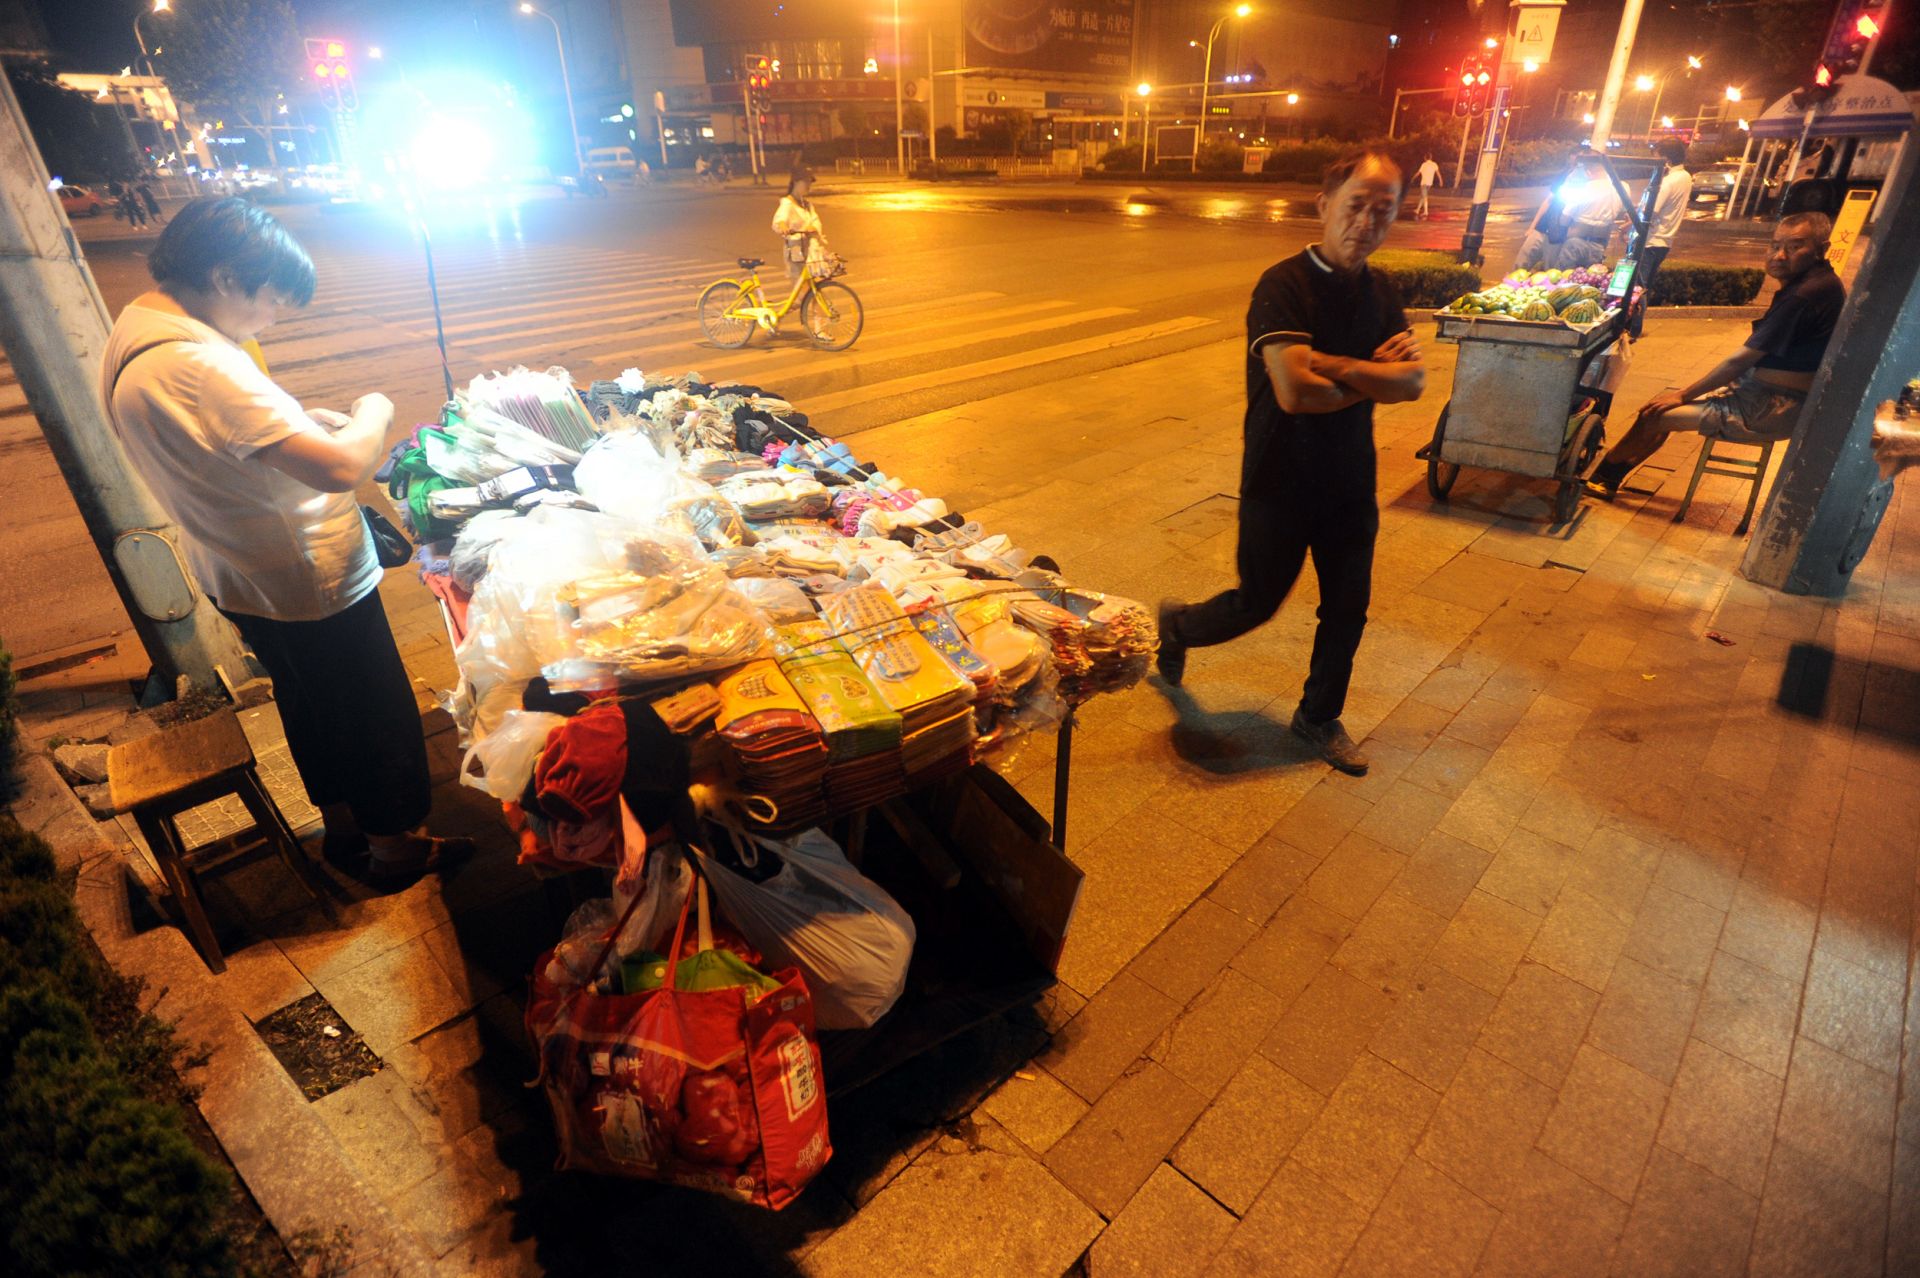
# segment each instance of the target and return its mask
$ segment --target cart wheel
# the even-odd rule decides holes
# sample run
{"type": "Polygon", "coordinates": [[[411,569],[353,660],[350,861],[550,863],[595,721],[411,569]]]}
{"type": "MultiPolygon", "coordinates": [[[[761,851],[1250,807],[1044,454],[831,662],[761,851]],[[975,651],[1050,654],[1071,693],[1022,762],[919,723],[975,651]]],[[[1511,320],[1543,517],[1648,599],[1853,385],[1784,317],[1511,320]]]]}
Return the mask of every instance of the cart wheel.
{"type": "Polygon", "coordinates": [[[1554,506],[1555,525],[1568,523],[1576,512],[1583,490],[1583,476],[1605,443],[1604,420],[1598,413],[1588,412],[1576,428],[1572,453],[1568,469],[1574,477],[1562,481],[1556,494],[1554,506]]]}
{"type": "Polygon", "coordinates": [[[1427,459],[1427,485],[1431,496],[1438,501],[1445,501],[1458,476],[1460,468],[1459,464],[1442,461],[1440,456],[1450,404],[1442,412],[1437,420],[1427,459]]]}
{"type": "Polygon", "coordinates": [[[1563,525],[1570,521],[1576,512],[1582,492],[1582,484],[1577,481],[1563,481],[1556,494],[1554,504],[1554,524],[1563,525]]]}

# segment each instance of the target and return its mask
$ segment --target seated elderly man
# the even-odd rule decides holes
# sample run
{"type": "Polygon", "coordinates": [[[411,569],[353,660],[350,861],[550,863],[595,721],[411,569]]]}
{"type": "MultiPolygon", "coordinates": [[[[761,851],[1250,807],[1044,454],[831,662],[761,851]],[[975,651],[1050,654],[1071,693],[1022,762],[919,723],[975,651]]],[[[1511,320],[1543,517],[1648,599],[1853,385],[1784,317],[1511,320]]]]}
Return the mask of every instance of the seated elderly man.
{"type": "Polygon", "coordinates": [[[1745,344],[1686,388],[1657,394],[1640,408],[1631,427],[1595,471],[1589,486],[1611,498],[1627,475],[1646,460],[1676,431],[1695,431],[1704,436],[1744,443],[1777,441],[1790,437],[1845,302],[1845,288],[1825,257],[1832,226],[1826,214],[1810,213],[1789,216],[1777,224],[1765,268],[1780,284],[1765,314],[1754,323],[1745,344]]]}

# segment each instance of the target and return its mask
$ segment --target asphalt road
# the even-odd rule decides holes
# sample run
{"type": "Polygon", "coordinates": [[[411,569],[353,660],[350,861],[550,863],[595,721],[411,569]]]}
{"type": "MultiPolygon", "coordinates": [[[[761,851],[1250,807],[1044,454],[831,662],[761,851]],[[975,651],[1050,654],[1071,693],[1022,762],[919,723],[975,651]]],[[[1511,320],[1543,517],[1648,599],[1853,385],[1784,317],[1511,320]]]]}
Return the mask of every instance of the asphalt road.
{"type": "MultiPolygon", "coordinates": [[[[772,259],[772,279],[784,280],[769,223],[778,190],[658,187],[573,202],[549,195],[448,197],[426,213],[427,236],[394,209],[339,211],[304,205],[278,210],[316,259],[322,281],[313,305],[272,328],[262,339],[274,375],[307,405],[344,408],[363,391],[385,391],[408,421],[433,420],[444,397],[425,262],[430,237],[454,383],[495,368],[565,366],[581,382],[635,367],[757,383],[791,398],[828,433],[840,435],[1026,388],[1070,385],[1104,370],[1203,345],[1237,331],[1251,284],[1265,267],[1310,242],[1317,230],[1310,189],[1082,184],[924,186],[827,180],[818,196],[829,243],[852,263],[846,280],[866,302],[866,331],[848,352],[822,353],[801,339],[797,319],[742,351],[721,351],[703,340],[693,310],[700,289],[747,255],[772,259]]],[[[9,370],[0,382],[0,457],[14,483],[0,514],[0,637],[21,659],[83,647],[126,627],[116,600],[9,370]]],[[[154,236],[96,218],[78,229],[108,307],[115,312],[146,286],[145,257],[154,236]]],[[[1707,222],[1689,230],[1682,256],[1756,262],[1762,231],[1707,222]]],[[[1466,202],[1443,197],[1432,220],[1396,227],[1390,246],[1457,247],[1466,202]]],[[[1537,193],[1502,194],[1489,225],[1488,262],[1504,268],[1537,193]]]]}

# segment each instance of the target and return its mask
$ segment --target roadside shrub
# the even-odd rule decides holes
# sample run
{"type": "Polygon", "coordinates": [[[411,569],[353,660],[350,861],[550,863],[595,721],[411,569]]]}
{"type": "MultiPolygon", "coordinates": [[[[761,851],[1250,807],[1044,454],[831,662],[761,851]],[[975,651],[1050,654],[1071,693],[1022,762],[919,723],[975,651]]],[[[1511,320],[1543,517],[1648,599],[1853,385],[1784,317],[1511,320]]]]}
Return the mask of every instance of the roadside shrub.
{"type": "Polygon", "coordinates": [[[1129,144],[1111,148],[1103,154],[1096,165],[1103,171],[1139,172],[1141,168],[1141,144],[1129,144]]]}
{"type": "Polygon", "coordinates": [[[171,1029],[139,1009],[141,986],[112,974],[92,950],[49,847],[10,816],[0,813],[0,1244],[10,1259],[9,1273],[20,1275],[223,1275],[237,1272],[231,1245],[222,1228],[232,1182],[186,1135],[178,1109],[158,1097],[179,1089],[172,1067],[179,1054],[171,1029]]]}
{"type": "Polygon", "coordinates": [[[12,669],[10,651],[0,645],[0,780],[4,778],[12,763],[17,729],[16,678],[12,669]]]}
{"type": "Polygon", "coordinates": [[[1275,147],[1264,162],[1262,172],[1282,180],[1318,183],[1325,168],[1349,147],[1348,143],[1329,138],[1316,138],[1302,141],[1283,143],[1275,147]]]}
{"type": "Polygon", "coordinates": [[[1237,173],[1242,170],[1244,161],[1244,146],[1236,140],[1209,138],[1200,148],[1197,167],[1202,171],[1231,172],[1237,173]]]}
{"type": "Polygon", "coordinates": [[[1680,260],[1669,260],[1661,266],[1649,295],[1649,306],[1739,306],[1753,303],[1765,279],[1763,269],[1748,267],[1732,267],[1680,260]]]}
{"type": "Polygon", "coordinates": [[[1403,307],[1409,311],[1444,306],[1462,294],[1480,289],[1481,277],[1472,265],[1455,262],[1449,253],[1427,250],[1380,250],[1369,259],[1369,266],[1386,274],[1400,293],[1403,307]]]}
{"type": "Polygon", "coordinates": [[[1557,177],[1565,171],[1574,148],[1569,143],[1552,140],[1532,140],[1528,141],[1510,141],[1502,150],[1499,160],[1498,175],[1509,183],[1543,181],[1557,177]]]}

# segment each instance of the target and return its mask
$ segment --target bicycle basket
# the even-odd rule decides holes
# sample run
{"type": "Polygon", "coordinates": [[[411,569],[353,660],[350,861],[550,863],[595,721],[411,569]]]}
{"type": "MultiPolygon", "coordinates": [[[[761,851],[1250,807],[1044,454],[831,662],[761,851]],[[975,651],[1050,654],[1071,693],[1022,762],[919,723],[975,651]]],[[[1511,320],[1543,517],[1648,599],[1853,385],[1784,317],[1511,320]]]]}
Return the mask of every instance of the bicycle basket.
{"type": "Polygon", "coordinates": [[[806,267],[814,279],[823,281],[847,274],[847,261],[836,253],[827,252],[809,261],[806,267]]]}

